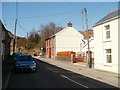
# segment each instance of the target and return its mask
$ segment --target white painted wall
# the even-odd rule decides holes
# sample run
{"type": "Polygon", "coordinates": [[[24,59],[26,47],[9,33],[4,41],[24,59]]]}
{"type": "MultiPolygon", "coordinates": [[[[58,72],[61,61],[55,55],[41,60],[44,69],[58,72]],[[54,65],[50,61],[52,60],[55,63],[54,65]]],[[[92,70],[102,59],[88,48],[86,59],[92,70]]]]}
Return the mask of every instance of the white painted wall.
{"type": "Polygon", "coordinates": [[[62,51],[69,51],[80,52],[80,42],[83,42],[81,40],[83,37],[83,35],[81,34],[76,30],[72,27],[68,27],[66,28],[60,32],[56,35],[56,53],[62,51]]]}
{"type": "Polygon", "coordinates": [[[120,68],[120,66],[118,66],[118,61],[119,60],[118,57],[118,19],[111,21],[95,27],[93,27],[94,33],[95,49],[94,48],[95,52],[94,54],[95,60],[94,59],[95,64],[95,68],[98,69],[99,69],[112,72],[118,73],[120,73],[120,72],[118,72],[118,67],[120,68]],[[112,64],[110,65],[106,65],[105,62],[105,57],[104,50],[107,49],[110,48],[112,49],[112,64]],[[104,26],[107,25],[108,25],[109,23],[110,27],[111,40],[110,42],[106,42],[104,39],[104,26]]]}

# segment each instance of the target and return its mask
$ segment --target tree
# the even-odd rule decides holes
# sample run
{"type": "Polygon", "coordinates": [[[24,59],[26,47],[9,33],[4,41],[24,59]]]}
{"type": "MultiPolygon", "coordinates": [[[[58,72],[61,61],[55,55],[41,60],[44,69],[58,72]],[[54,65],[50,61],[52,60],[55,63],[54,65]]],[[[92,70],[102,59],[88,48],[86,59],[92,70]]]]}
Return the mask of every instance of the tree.
{"type": "Polygon", "coordinates": [[[36,32],[34,28],[30,33],[30,35],[28,37],[28,41],[32,42],[34,44],[32,45],[37,45],[40,40],[40,36],[37,31],[36,32]]]}
{"type": "Polygon", "coordinates": [[[50,24],[45,25],[41,25],[41,28],[39,30],[41,38],[41,47],[44,48],[45,48],[45,40],[51,36],[55,34],[64,28],[62,27],[55,26],[57,25],[53,22],[48,23],[50,24]]]}
{"type": "Polygon", "coordinates": [[[49,23],[45,25],[41,25],[39,29],[40,30],[36,30],[33,28],[32,30],[29,34],[26,40],[26,37],[25,40],[21,41],[23,40],[19,40],[18,44],[19,42],[19,45],[24,45],[25,50],[27,50],[27,52],[31,53],[29,52],[35,50],[36,52],[40,51],[40,50],[42,47],[44,51],[45,49],[45,40],[56,33],[63,29],[64,28],[56,26],[56,24],[52,22],[49,23]]]}

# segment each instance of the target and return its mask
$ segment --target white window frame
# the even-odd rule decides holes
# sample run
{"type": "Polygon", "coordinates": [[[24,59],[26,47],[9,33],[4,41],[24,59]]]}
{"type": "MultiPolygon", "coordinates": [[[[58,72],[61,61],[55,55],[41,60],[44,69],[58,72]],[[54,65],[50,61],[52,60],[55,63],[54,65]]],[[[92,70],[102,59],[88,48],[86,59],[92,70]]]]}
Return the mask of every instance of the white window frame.
{"type": "Polygon", "coordinates": [[[112,66],[112,49],[111,48],[107,48],[107,49],[104,49],[104,65],[111,66],[112,66]],[[111,54],[110,52],[111,58],[111,63],[108,63],[107,60],[107,55],[106,51],[108,49],[111,49],[111,54]]]}
{"type": "Polygon", "coordinates": [[[108,25],[110,24],[104,26],[104,41],[110,41],[111,39],[111,34],[110,29],[110,25],[108,25]],[[107,34],[105,33],[110,32],[110,38],[107,38],[107,34]],[[105,29],[108,27],[109,26],[109,29],[105,29]]]}

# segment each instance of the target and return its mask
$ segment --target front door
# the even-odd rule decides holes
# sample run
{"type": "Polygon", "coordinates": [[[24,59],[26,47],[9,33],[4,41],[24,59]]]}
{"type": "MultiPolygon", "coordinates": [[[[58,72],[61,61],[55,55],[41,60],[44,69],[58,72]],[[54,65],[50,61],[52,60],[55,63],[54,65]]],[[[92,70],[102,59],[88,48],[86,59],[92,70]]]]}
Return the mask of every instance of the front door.
{"type": "Polygon", "coordinates": [[[51,48],[49,48],[49,58],[51,58],[51,48]]]}

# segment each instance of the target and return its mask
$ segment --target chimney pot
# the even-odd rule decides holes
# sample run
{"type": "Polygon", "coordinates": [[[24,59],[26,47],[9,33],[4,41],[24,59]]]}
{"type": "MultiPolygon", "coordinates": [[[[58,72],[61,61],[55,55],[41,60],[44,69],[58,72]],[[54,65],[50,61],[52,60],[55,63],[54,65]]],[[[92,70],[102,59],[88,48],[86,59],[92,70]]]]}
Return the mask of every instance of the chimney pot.
{"type": "Polygon", "coordinates": [[[68,27],[72,27],[72,22],[70,22],[72,21],[68,22],[68,27]]]}

